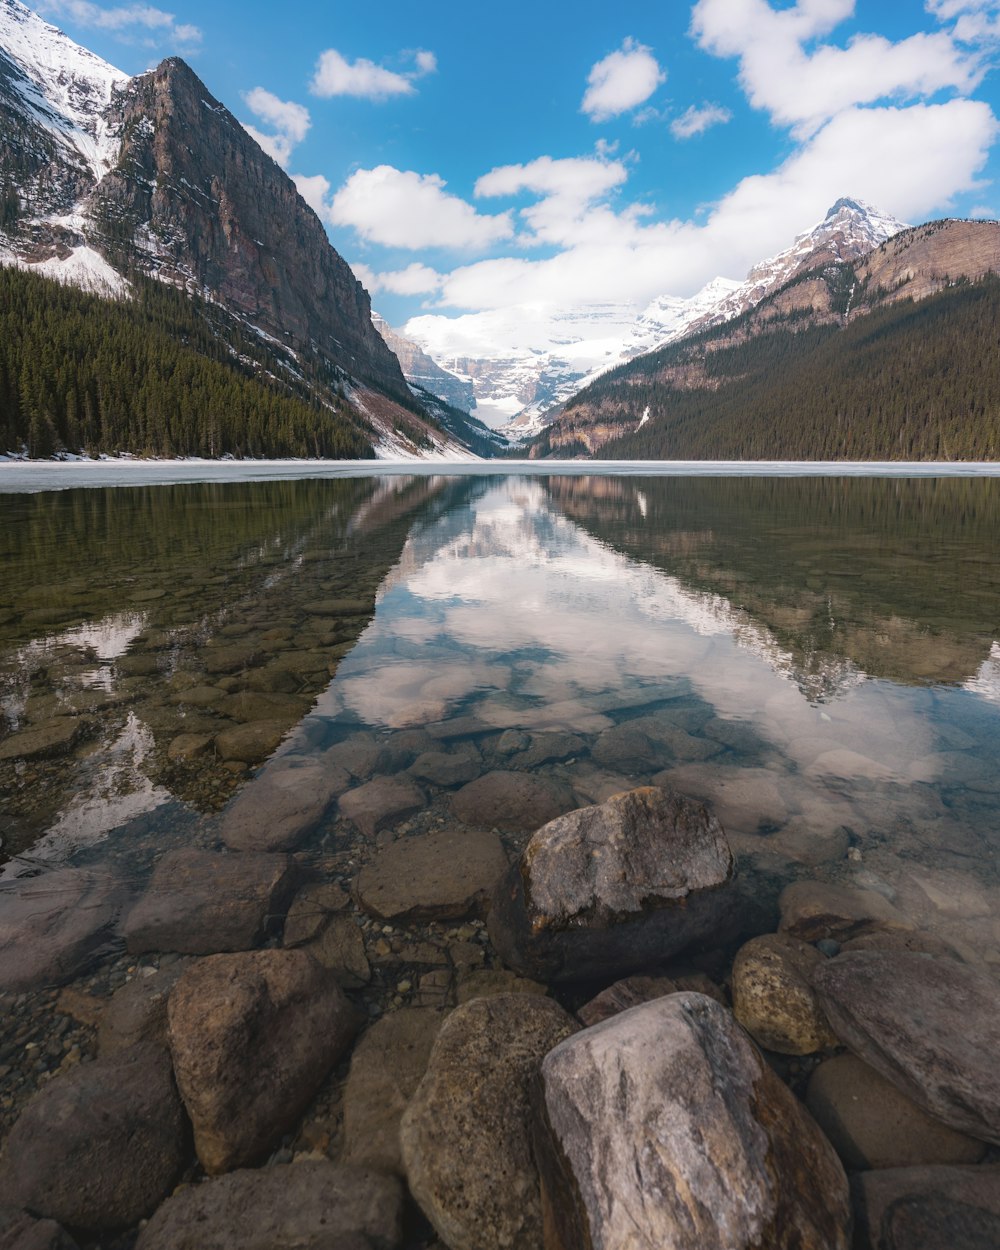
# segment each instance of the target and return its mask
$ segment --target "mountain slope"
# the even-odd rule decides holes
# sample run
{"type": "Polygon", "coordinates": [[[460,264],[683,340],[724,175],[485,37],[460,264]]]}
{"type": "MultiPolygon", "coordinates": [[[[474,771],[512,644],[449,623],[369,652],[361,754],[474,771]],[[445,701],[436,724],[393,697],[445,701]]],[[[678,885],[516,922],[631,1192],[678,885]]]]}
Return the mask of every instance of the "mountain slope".
{"type": "Polygon", "coordinates": [[[993,459],[1000,456],[1000,370],[995,359],[996,323],[1000,307],[1000,227],[997,223],[940,222],[907,231],[853,265],[838,261],[801,274],[742,316],[619,367],[580,393],[532,447],[533,456],[595,454],[608,458],[837,459],[993,459]],[[973,282],[963,273],[962,265],[973,268],[973,282]],[[917,302],[907,292],[925,294],[917,302]]]}
{"type": "Polygon", "coordinates": [[[470,413],[476,404],[474,391],[471,381],[442,368],[416,343],[396,331],[378,314],[373,311],[371,319],[374,327],[398,360],[407,382],[428,392],[451,407],[470,413]]]}

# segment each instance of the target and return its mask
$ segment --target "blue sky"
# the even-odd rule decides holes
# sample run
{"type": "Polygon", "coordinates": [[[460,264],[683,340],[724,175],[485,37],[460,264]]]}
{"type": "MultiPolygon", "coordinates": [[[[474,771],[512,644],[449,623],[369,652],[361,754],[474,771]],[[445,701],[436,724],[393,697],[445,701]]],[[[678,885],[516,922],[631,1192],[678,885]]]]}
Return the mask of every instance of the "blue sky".
{"type": "Polygon", "coordinates": [[[994,216],[1000,212],[996,59],[1000,50],[1000,0],[699,0],[695,3],[509,1],[499,8],[455,3],[261,3],[257,0],[170,0],[163,6],[90,0],[38,0],[39,12],[121,69],[136,74],[166,55],[184,55],[215,95],[260,136],[326,222],[332,241],[371,289],[375,306],[394,324],[430,327],[441,317],[479,337],[507,333],[552,309],[610,305],[639,309],[660,293],[690,295],[718,273],[733,278],[816,222],[838,195],[856,195],[909,223],[943,215],[994,216]]]}

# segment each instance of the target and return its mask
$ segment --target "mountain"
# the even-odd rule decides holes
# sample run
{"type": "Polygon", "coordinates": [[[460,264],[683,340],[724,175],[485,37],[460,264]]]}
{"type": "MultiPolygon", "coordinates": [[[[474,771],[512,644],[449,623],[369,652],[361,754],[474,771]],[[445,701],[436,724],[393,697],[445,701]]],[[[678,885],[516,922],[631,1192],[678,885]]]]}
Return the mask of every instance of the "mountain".
{"type": "Polygon", "coordinates": [[[392,328],[378,313],[373,312],[371,318],[373,325],[397,359],[408,383],[421,388],[454,408],[470,413],[476,405],[474,389],[470,380],[442,368],[417,344],[392,328]]]}
{"type": "Polygon", "coordinates": [[[817,268],[801,266],[792,278],[743,314],[613,369],[576,395],[531,447],[532,456],[600,455],[604,458],[702,459],[995,459],[1000,458],[1000,366],[995,349],[997,320],[1000,315],[1000,223],[947,220],[907,229],[855,261],[820,256],[817,268]]]}
{"type": "Polygon", "coordinates": [[[820,222],[798,236],[789,248],[755,265],[743,282],[718,276],[692,297],[664,295],[651,302],[638,316],[622,306],[601,306],[557,314],[544,325],[527,323],[531,331],[510,323],[505,313],[482,314],[473,320],[469,318],[417,317],[407,323],[406,334],[435,359],[471,379],[480,413],[515,443],[531,439],[558,417],[561,406],[577,392],[616,365],[744,313],[794,277],[825,262],[856,260],[906,226],[858,199],[839,198],[820,222]]]}
{"type": "Polygon", "coordinates": [[[212,311],[213,325],[226,321],[225,335],[249,334],[268,346],[268,362],[233,355],[229,367],[251,373],[263,386],[300,393],[305,380],[320,421],[352,424],[374,449],[395,454],[457,453],[463,448],[412,395],[396,358],[371,323],[370,299],[290,180],[182,60],[171,59],[132,80],[82,48],[16,0],[0,0],[0,262],[63,280],[103,295],[134,303],[139,279],[153,279],[180,289],[212,311]]]}

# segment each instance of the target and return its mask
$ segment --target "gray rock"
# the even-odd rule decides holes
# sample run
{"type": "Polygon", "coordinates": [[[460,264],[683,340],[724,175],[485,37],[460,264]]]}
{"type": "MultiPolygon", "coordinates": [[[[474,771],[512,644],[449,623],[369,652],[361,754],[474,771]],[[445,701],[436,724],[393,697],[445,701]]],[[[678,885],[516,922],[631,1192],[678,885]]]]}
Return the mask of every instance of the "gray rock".
{"type": "Polygon", "coordinates": [[[822,1062],[814,1071],[809,1082],[806,1099],[808,1108],[833,1145],[846,1167],[856,1170],[915,1166],[929,1164],[967,1164],[979,1162],[986,1150],[985,1144],[951,1129],[929,1116],[870,1066],[851,1054],[843,1054],[822,1062]]]}
{"type": "Polygon", "coordinates": [[[745,944],[737,954],[732,971],[733,1012],[739,1022],[762,1047],[782,1054],[805,1055],[837,1045],[837,1039],[831,1030],[811,985],[811,974],[826,957],[812,946],[788,935],[779,933],[762,935],[745,944]]]}
{"type": "Polygon", "coordinates": [[[847,1180],[835,1153],[796,1099],[765,1063],[726,1009],[704,995],[681,993],[652,1001],[578,1034],[551,1050],[542,1064],[536,1143],[543,1184],[547,1250],[576,1250],[584,1245],[619,1250],[639,1246],[691,1250],[848,1250],[850,1223],[847,1180]]]}
{"type": "Polygon", "coordinates": [[[133,955],[150,951],[204,954],[251,949],[262,941],[273,922],[283,915],[295,886],[293,865],[285,855],[256,853],[223,854],[195,849],[181,849],[167,852],[157,864],[146,891],[124,921],[124,931],[129,950],[133,955]]]}
{"type": "Polygon", "coordinates": [[[54,1220],[37,1220],[21,1210],[0,1207],[0,1250],[78,1250],[76,1242],[54,1220]]]}
{"type": "Polygon", "coordinates": [[[470,1001],[448,1016],[434,1045],[426,1073],[403,1116],[400,1135],[401,1149],[411,1192],[449,1250],[536,1250],[542,1240],[542,1215],[538,1179],[530,1144],[529,1085],[547,1051],[576,1030],[575,1021],[552,1000],[534,995],[517,994],[470,1001]]]}
{"type": "Polygon", "coordinates": [[[359,732],[337,743],[322,754],[319,758],[327,765],[331,764],[343,769],[356,779],[363,779],[371,775],[379,759],[380,748],[371,733],[359,732]]]}
{"type": "Polygon", "coordinates": [[[481,762],[471,754],[462,752],[427,751],[419,755],[411,765],[409,771],[417,779],[444,788],[450,788],[466,784],[479,776],[481,771],[481,762]]]}
{"type": "Polygon", "coordinates": [[[83,739],[87,730],[87,723],[77,717],[56,717],[45,724],[20,731],[0,742],[0,762],[13,760],[50,758],[67,754],[83,739]]]}
{"type": "MultiPolygon", "coordinates": [[[[1000,1166],[921,1166],[875,1170],[858,1173],[852,1180],[852,1196],[855,1213],[855,1250],[887,1250],[881,1232],[891,1220],[892,1209],[905,1202],[924,1201],[930,1196],[948,1203],[973,1208],[995,1218],[1000,1218],[1000,1166]]],[[[963,1250],[950,1236],[937,1243],[933,1250],[963,1250]]],[[[932,1250],[926,1246],[920,1250],[932,1250]]]]}
{"type": "Polygon", "coordinates": [[[636,1006],[670,994],[687,991],[705,994],[725,1006],[721,991],[705,974],[696,972],[668,977],[633,976],[616,982],[581,1007],[576,1014],[585,1026],[589,1027],[602,1022],[636,1006]]]}
{"type": "Polygon", "coordinates": [[[881,1243],[885,1250],[939,1250],[946,1246],[950,1250],[995,1250],[1000,1244],[1000,1217],[976,1207],[935,1195],[924,1195],[899,1200],[886,1211],[881,1230],[881,1243]]]}
{"type": "Polygon", "coordinates": [[[735,897],[729,887],[734,867],[722,828],[703,806],[667,791],[647,787],[612,797],[608,802],[562,816],[540,829],[496,889],[489,915],[490,938],[504,962],[522,975],[547,982],[621,976],[657,965],[698,939],[718,935],[732,918],[735,897]]]}
{"type": "Polygon", "coordinates": [[[290,907],[285,921],[283,940],[286,947],[303,945],[318,937],[334,914],[341,912],[348,906],[350,900],[348,895],[338,883],[308,883],[296,895],[290,907]]]}
{"type": "Polygon", "coordinates": [[[406,921],[461,918],[484,909],[491,892],[509,865],[499,837],[492,833],[443,830],[424,835],[401,838],[379,850],[372,861],[361,870],[357,884],[359,903],[365,911],[382,919],[406,921]]]}
{"type": "Polygon", "coordinates": [[[401,1242],[402,1190],[397,1179],[359,1168],[312,1160],[263,1170],[243,1170],[182,1190],[164,1203],[139,1236],[136,1250],[394,1250],[401,1242]]]}
{"type": "Polygon", "coordinates": [[[577,806],[576,800],[569,788],[558,781],[521,772],[493,771],[467,784],[452,797],[452,809],[458,818],[467,824],[484,828],[494,828],[515,832],[529,832],[577,806]]]}
{"type": "Polygon", "coordinates": [[[817,967],[812,981],[834,1031],[845,1044],[927,1112],[958,1131],[1000,1145],[1000,1074],[994,1058],[1000,1051],[1000,986],[992,977],[950,959],[900,952],[872,950],[845,953],[817,967]]]}
{"type": "Polygon", "coordinates": [[[915,927],[890,902],[877,892],[818,881],[796,881],[784,888],[779,901],[781,931],[807,942],[814,942],[822,938],[830,938],[843,942],[862,935],[879,931],[907,931],[915,927]]]}
{"type": "Polygon", "coordinates": [[[354,1050],[344,1093],[344,1162],[400,1174],[404,1172],[398,1134],[402,1116],[426,1071],[431,1050],[445,1017],[436,1010],[411,1008],[390,1012],[368,1029],[354,1050]]]}
{"type": "Polygon", "coordinates": [[[352,821],[365,836],[372,837],[380,830],[388,828],[424,808],[426,800],[422,790],[411,780],[406,778],[376,777],[371,781],[344,793],[339,800],[339,808],[341,815],[352,821]]]}
{"type": "Polygon", "coordinates": [[[295,1122],[356,1032],[361,1020],[331,975],[302,950],[266,950],[250,953],[207,957],[188,969],[171,992],[168,1008],[169,1039],[178,1086],[194,1126],[196,1150],[207,1172],[215,1174],[263,1159],[295,1122]]]}
{"type": "Polygon", "coordinates": [[[532,734],[525,747],[515,754],[505,753],[510,755],[510,766],[519,769],[535,769],[546,763],[564,760],[587,753],[587,742],[576,734],[557,732],[532,734]]]}
{"type": "Polygon", "coordinates": [[[128,897],[122,883],[109,872],[97,869],[60,868],[31,878],[21,877],[0,884],[0,990],[20,991],[63,982],[76,975],[111,938],[128,897]]]}
{"type": "Polygon", "coordinates": [[[162,969],[142,969],[128,982],[115,992],[101,1016],[98,1033],[98,1052],[104,1057],[143,1042],[153,1042],[163,1046],[167,1045],[167,1004],[170,992],[188,965],[187,960],[180,960],[162,969]]]}
{"type": "Polygon", "coordinates": [[[360,928],[351,915],[340,914],[331,916],[318,936],[301,947],[322,966],[330,971],[339,985],[345,989],[359,989],[371,981],[371,970],[366,954],[364,937],[360,928]]]}
{"type": "Polygon", "coordinates": [[[224,813],[219,834],[228,847],[242,851],[282,851],[295,849],[317,829],[333,800],[349,788],[351,780],[346,770],[320,760],[289,756],[277,761],[245,786],[224,813]]]}
{"type": "Polygon", "coordinates": [[[0,1164],[0,1200],[66,1225],[92,1232],[126,1227],[149,1215],[169,1192],[181,1173],[186,1157],[183,1113],[171,1073],[169,1057],[163,1048],[148,1043],[87,1064],[59,1076],[35,1095],[7,1136],[0,1164]]]}

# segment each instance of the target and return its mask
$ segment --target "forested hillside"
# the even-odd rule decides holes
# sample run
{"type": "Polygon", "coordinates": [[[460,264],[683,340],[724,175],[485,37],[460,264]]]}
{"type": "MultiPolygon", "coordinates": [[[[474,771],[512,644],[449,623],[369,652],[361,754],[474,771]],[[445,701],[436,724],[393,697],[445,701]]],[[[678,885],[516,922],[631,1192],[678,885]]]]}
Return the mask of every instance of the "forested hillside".
{"type": "Polygon", "coordinates": [[[297,375],[265,340],[219,310],[172,287],[138,276],[131,277],[132,299],[111,301],[17,269],[0,268],[0,452],[28,449],[30,455],[43,458],[61,450],[162,455],[370,458],[374,455],[371,436],[342,397],[344,383],[335,369],[296,360],[297,375]]]}
{"type": "Polygon", "coordinates": [[[802,312],[776,317],[752,338],[741,333],[740,320],[630,362],[599,379],[569,402],[559,423],[538,439],[534,454],[567,456],[591,450],[583,441],[572,442],[575,415],[592,430],[598,424],[612,436],[600,449],[601,458],[702,459],[1000,459],[1000,278],[989,277],[975,283],[962,281],[929,298],[880,307],[840,328],[836,322],[817,324],[802,312]]]}

